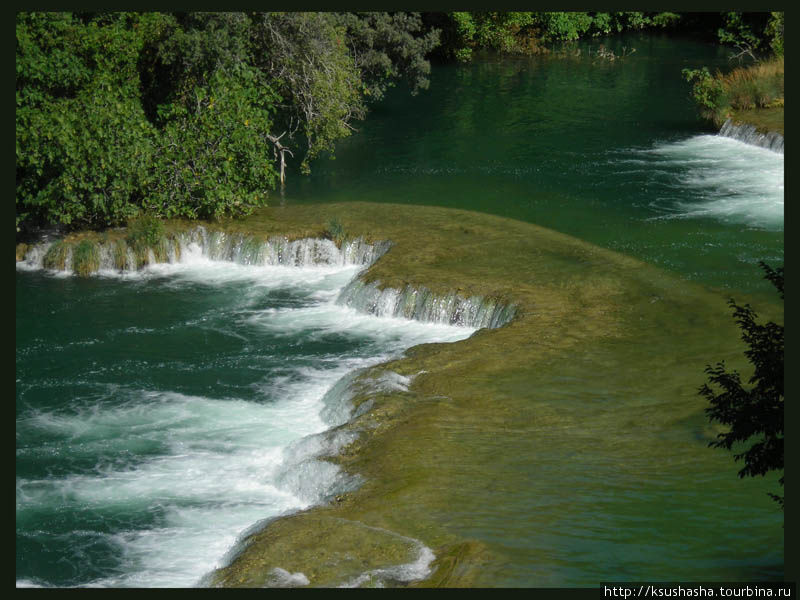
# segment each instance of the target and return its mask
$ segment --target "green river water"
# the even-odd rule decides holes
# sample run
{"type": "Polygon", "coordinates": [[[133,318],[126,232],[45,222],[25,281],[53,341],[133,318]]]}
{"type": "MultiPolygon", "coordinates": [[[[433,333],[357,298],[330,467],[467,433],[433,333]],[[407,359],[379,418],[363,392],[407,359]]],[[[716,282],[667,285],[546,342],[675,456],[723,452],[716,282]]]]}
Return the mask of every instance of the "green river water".
{"type": "Polygon", "coordinates": [[[715,46],[671,39],[666,36],[631,35],[579,45],[581,58],[487,57],[470,65],[447,65],[434,68],[430,89],[412,99],[400,89],[374,108],[356,135],[337,144],[336,159],[316,163],[311,178],[292,177],[287,184],[286,203],[353,200],[447,206],[490,213],[535,223],[642,259],[710,285],[751,291],[772,289],[760,277],[757,260],[783,261],[783,162],[757,149],[749,150],[727,140],[702,137],[715,132],[699,121],[680,69],[706,65],[710,68],[729,68],[729,51],[715,46]],[[586,57],[602,44],[621,56],[624,48],[637,50],[623,59],[610,62],[586,57]]]}
{"type": "MultiPolygon", "coordinates": [[[[307,178],[291,172],[285,193],[272,199],[276,207],[355,201],[459,208],[534,223],[649,263],[675,275],[675,300],[641,310],[644,319],[619,336],[559,351],[528,370],[502,366],[502,347],[494,349],[489,367],[461,373],[475,390],[474,402],[448,408],[446,399],[419,409],[438,416],[435,440],[423,426],[426,447],[439,448],[438,455],[414,456],[406,439],[395,458],[407,464],[410,490],[421,479],[437,493],[419,499],[425,525],[410,526],[407,507],[380,525],[433,547],[433,540],[477,540],[489,558],[474,563],[468,582],[483,586],[595,586],[604,581],[641,580],[747,581],[780,580],[784,575],[784,517],[765,493],[777,490],[776,478],[739,480],[730,454],[706,448],[710,436],[697,395],[705,364],[734,357],[735,326],[723,307],[727,296],[756,303],[770,316],[782,316],[782,305],[756,263],[783,264],[783,156],[716,135],[699,124],[679,70],[686,67],[727,65],[727,53],[715,46],[657,35],[632,35],[583,44],[581,57],[480,57],[470,65],[434,65],[430,89],[412,98],[397,88],[372,110],[355,135],[337,144],[336,159],[320,158],[307,178]],[[623,46],[636,52],[612,63],[587,57],[601,42],[621,55],[623,46]],[[720,313],[700,291],[681,292],[681,283],[719,295],[720,313]],[[507,399],[494,409],[480,398],[507,399]]],[[[339,291],[359,271],[356,266],[263,267],[214,262],[195,247],[178,264],[156,266],[134,274],[107,273],[85,279],[18,267],[16,275],[16,571],[17,586],[190,586],[227,561],[226,554],[244,531],[266,518],[330,501],[334,494],[357,489],[364,481],[315,458],[320,433],[340,422],[329,414],[323,395],[346,373],[401,356],[405,349],[426,342],[456,342],[473,334],[473,328],[374,317],[334,303],[339,291]]],[[[423,554],[390,584],[427,574],[423,554]]],[[[563,260],[565,281],[592,275],[585,265],[563,260]]],[[[281,572],[279,584],[308,584],[304,573],[281,572]]],[[[390,501],[406,499],[395,489],[390,501]]]]}

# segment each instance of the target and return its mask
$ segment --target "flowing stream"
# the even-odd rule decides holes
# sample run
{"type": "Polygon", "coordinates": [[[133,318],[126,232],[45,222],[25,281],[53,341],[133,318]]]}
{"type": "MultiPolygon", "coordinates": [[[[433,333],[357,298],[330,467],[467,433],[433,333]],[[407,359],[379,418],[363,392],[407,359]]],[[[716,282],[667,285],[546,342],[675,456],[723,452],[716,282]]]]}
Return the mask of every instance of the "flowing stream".
{"type": "MultiPolygon", "coordinates": [[[[42,270],[35,259],[16,268],[16,586],[192,586],[225,560],[242,534],[263,520],[326,501],[362,483],[322,459],[348,441],[324,433],[350,415],[346,395],[336,383],[357,370],[396,357],[417,343],[461,341],[482,326],[502,326],[514,308],[483,305],[472,299],[421,299],[419,289],[382,294],[356,278],[374,256],[357,260],[330,253],[336,260],[256,261],[215,254],[210,244],[197,239],[169,263],[121,273],[109,269],[86,279],[42,270]]],[[[774,291],[762,279],[756,262],[783,263],[783,154],[703,130],[696,121],[679,69],[727,64],[721,49],[679,39],[641,35],[606,41],[609,48],[636,47],[636,53],[614,63],[574,58],[483,58],[468,66],[435,66],[430,90],[413,99],[396,90],[375,107],[359,133],[337,145],[337,160],[319,160],[311,177],[290,176],[284,204],[353,200],[453,206],[530,221],[653,263],[695,282],[773,301],[774,291]]],[[[586,584],[602,556],[653,554],[653,540],[637,539],[612,547],[575,544],[570,527],[533,537],[522,515],[498,529],[476,520],[463,527],[522,559],[491,575],[490,585],[586,584]],[[555,548],[560,572],[535,562],[555,548]]],[[[763,533],[779,518],[765,509],[748,520],[747,551],[740,556],[722,555],[708,545],[690,550],[697,567],[735,577],[737,567],[769,578],[782,576],[782,535],[763,533]]],[[[595,376],[570,373],[558,380],[563,399],[577,402],[603,385],[595,376]]],[[[433,554],[417,540],[420,555],[406,579],[424,577],[433,554]]],[[[682,558],[665,558],[664,572],[693,573],[682,558]]],[[[575,522],[621,511],[611,500],[595,514],[574,513],[575,522]]],[[[285,585],[305,583],[304,573],[281,573],[285,585]]],[[[521,497],[514,501],[532,510],[545,499],[521,497]]],[[[635,497],[637,490],[619,482],[619,499],[635,497]]],[[[702,486],[688,470],[681,487],[702,486]]],[[[382,385],[409,386],[410,380],[399,377],[382,385]]],[[[514,464],[524,480],[526,466],[514,464]]]]}
{"type": "Polygon", "coordinates": [[[17,316],[17,585],[190,586],[223,560],[241,532],[265,518],[310,506],[358,484],[315,456],[333,453],[344,441],[315,436],[348,418],[347,398],[328,391],[349,372],[396,357],[407,347],[431,341],[455,341],[469,336],[475,328],[367,314],[336,302],[341,290],[363,268],[359,265],[256,266],[209,259],[199,244],[186,247],[180,261],[120,275],[107,271],[88,281],[20,271],[17,276],[17,305],[36,309],[17,316]]]}

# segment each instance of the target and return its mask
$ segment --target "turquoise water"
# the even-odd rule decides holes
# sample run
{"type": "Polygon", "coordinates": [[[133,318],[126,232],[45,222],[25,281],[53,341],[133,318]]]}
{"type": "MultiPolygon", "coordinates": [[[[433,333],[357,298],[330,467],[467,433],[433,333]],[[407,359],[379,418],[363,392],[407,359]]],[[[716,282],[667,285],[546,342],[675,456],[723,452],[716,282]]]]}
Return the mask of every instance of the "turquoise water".
{"type": "Polygon", "coordinates": [[[290,176],[284,199],[285,203],[356,200],[448,206],[471,209],[536,223],[633,256],[713,286],[773,294],[770,285],[762,280],[757,262],[783,263],[783,155],[718,136],[699,121],[680,73],[684,67],[730,68],[729,52],[716,46],[661,36],[632,35],[580,44],[581,58],[485,57],[472,64],[439,66],[433,70],[430,89],[413,98],[400,88],[375,108],[356,134],[338,144],[335,159],[315,162],[311,177],[290,176]],[[601,44],[621,55],[624,47],[636,52],[613,62],[586,57],[601,44]]]}
{"type": "MultiPolygon", "coordinates": [[[[463,339],[473,330],[362,315],[335,303],[339,291],[357,272],[357,267],[252,267],[211,262],[198,256],[133,275],[78,278],[18,269],[16,276],[16,572],[18,586],[191,586],[222,562],[240,534],[264,518],[306,507],[359,484],[315,457],[333,450],[320,435],[342,416],[325,402],[325,393],[345,374],[396,355],[415,343],[463,339]]],[[[783,156],[718,136],[699,125],[679,74],[682,67],[727,65],[725,53],[713,46],[655,36],[630,36],[606,44],[620,53],[623,45],[637,52],[613,64],[586,58],[587,44],[580,58],[482,58],[469,65],[435,66],[430,90],[412,98],[397,90],[373,110],[356,135],[337,145],[336,160],[318,160],[310,177],[290,176],[283,203],[357,200],[451,206],[507,216],[543,225],[671,269],[694,281],[775,300],[772,288],[762,280],[757,261],[783,262],[783,156]]],[[[548,575],[537,568],[536,553],[555,552],[563,563],[556,582],[583,581],[603,565],[599,555],[618,566],[623,555],[639,552],[644,560],[658,560],[659,546],[637,538],[622,546],[572,537],[582,514],[571,513],[536,540],[519,540],[515,523],[496,531],[466,513],[456,518],[463,533],[490,540],[519,558],[508,573],[492,573],[497,585],[549,583],[548,575]]],[[[706,557],[694,564],[673,557],[683,574],[701,574],[706,566],[735,576],[738,565],[748,565],[748,575],[780,576],[782,550],[764,529],[776,520],[759,512],[752,520],[752,549],[737,557],[706,557]]],[[[611,497],[598,499],[613,523],[641,518],[611,497]]],[[[703,532],[680,500],[670,505],[691,531],[703,532]]],[[[534,510],[537,502],[521,488],[510,491],[515,505],[534,510]]],[[[671,485],[703,485],[687,471],[686,480],[671,485]]],[[[708,545],[701,532],[686,548],[708,545]]],[[[556,386],[545,391],[556,398],[563,392],[556,386]]]]}
{"type": "Polygon", "coordinates": [[[139,274],[83,280],[34,272],[17,272],[16,405],[16,569],[18,585],[190,586],[223,560],[240,533],[262,519],[323,501],[357,483],[314,456],[331,450],[327,441],[313,437],[339,422],[344,406],[325,406],[324,393],[346,373],[391,358],[409,346],[430,341],[451,341],[469,336],[473,329],[367,316],[335,303],[338,292],[357,272],[357,267],[251,267],[185,257],[182,264],[157,266],[139,274]]]}

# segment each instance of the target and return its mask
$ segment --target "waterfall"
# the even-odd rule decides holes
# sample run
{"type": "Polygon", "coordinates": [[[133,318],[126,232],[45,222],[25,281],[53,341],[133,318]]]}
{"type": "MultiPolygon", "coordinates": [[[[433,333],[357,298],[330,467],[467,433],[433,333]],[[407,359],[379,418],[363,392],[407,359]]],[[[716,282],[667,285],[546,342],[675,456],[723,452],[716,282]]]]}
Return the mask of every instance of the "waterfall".
{"type": "Polygon", "coordinates": [[[748,144],[762,147],[783,154],[784,152],[784,137],[777,132],[759,133],[755,126],[746,124],[738,125],[733,123],[732,119],[727,119],[723,125],[719,132],[720,136],[732,138],[748,144]]]}
{"type": "MultiPolygon", "coordinates": [[[[389,242],[368,243],[361,238],[343,242],[340,249],[333,241],[327,239],[307,238],[291,241],[284,237],[273,237],[265,241],[249,235],[211,230],[198,226],[186,232],[174,233],[162,239],[156,246],[138,254],[122,240],[96,243],[100,261],[92,271],[132,272],[144,266],[165,262],[172,263],[179,262],[182,254],[192,247],[199,247],[205,257],[213,260],[228,261],[246,265],[279,265],[296,267],[325,265],[330,266],[361,265],[369,266],[391,247],[389,242]]],[[[72,272],[73,244],[57,242],[44,242],[30,247],[17,267],[28,270],[47,268],[68,273],[72,272]]]]}
{"type": "Polygon", "coordinates": [[[352,281],[342,290],[336,302],[376,316],[399,317],[416,320],[477,328],[496,328],[508,323],[514,316],[517,310],[514,305],[489,297],[473,296],[466,298],[454,292],[443,294],[436,294],[424,287],[415,287],[407,285],[401,290],[390,288],[381,289],[379,282],[366,283],[358,278],[352,281]]]}
{"type": "MultiPolygon", "coordinates": [[[[193,251],[215,261],[227,261],[245,265],[277,265],[293,267],[318,266],[370,266],[391,248],[391,242],[385,241],[369,244],[362,238],[342,242],[341,248],[329,239],[307,238],[291,241],[284,237],[274,237],[264,241],[249,235],[211,230],[199,226],[185,232],[170,234],[153,247],[137,252],[122,240],[95,243],[99,262],[83,272],[134,272],[145,266],[160,263],[176,263],[193,251]]],[[[391,288],[380,289],[378,282],[367,283],[356,277],[339,294],[337,303],[374,316],[399,317],[420,321],[476,328],[497,328],[509,322],[515,316],[516,306],[495,298],[478,296],[464,297],[454,292],[436,295],[424,286],[416,287],[407,284],[402,290],[391,288]]],[[[16,267],[23,270],[48,269],[66,274],[73,273],[74,244],[57,241],[32,245],[16,267]]]]}

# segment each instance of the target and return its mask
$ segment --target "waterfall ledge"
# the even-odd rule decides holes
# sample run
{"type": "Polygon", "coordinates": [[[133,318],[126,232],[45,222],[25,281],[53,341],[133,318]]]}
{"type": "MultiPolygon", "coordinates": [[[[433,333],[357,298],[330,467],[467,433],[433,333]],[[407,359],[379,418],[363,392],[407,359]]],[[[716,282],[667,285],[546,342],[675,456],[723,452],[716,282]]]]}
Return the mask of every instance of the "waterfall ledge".
{"type": "Polygon", "coordinates": [[[738,140],[748,144],[768,149],[781,154],[784,154],[784,138],[780,133],[774,132],[760,133],[755,126],[747,124],[736,124],[729,118],[725,122],[721,128],[718,135],[738,140]]]}

